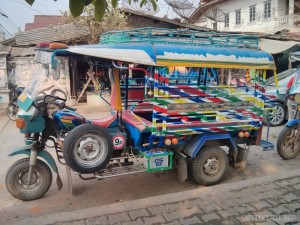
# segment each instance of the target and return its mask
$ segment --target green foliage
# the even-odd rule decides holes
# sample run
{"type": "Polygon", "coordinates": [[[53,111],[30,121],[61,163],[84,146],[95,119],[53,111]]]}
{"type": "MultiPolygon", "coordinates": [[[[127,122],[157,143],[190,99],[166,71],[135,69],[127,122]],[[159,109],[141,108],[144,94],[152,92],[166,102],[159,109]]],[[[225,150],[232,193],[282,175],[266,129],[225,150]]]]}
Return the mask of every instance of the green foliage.
{"type": "Polygon", "coordinates": [[[74,17],[77,17],[81,15],[85,6],[85,1],[83,0],[69,0],[69,8],[71,12],[74,17]]]}
{"type": "MultiPolygon", "coordinates": [[[[100,21],[103,17],[106,11],[109,11],[108,2],[111,3],[112,8],[115,9],[119,0],[69,0],[69,8],[71,12],[71,13],[75,18],[83,14],[84,8],[90,5],[94,5],[95,6],[94,15],[96,19],[96,20],[100,21]]],[[[155,12],[157,8],[157,4],[158,0],[128,0],[129,4],[131,4],[131,1],[138,2],[140,1],[140,7],[144,6],[146,3],[150,1],[152,5],[155,12]]],[[[32,6],[35,1],[36,0],[25,0],[28,4],[32,6]]]]}
{"type": "Polygon", "coordinates": [[[32,6],[32,4],[33,4],[35,0],[25,0],[28,4],[32,6]]]}
{"type": "MultiPolygon", "coordinates": [[[[127,19],[125,15],[119,11],[114,9],[109,9],[111,10],[105,12],[101,20],[96,20],[95,15],[95,9],[96,5],[91,4],[83,8],[84,9],[81,16],[74,18],[70,12],[71,11],[67,11],[63,13],[64,17],[64,24],[68,24],[72,23],[76,28],[76,30],[81,31],[85,31],[86,35],[83,35],[79,38],[72,40],[68,40],[75,44],[79,42],[82,43],[87,43],[92,44],[99,43],[99,37],[102,33],[113,30],[117,30],[128,29],[127,24],[127,19]]],[[[64,32],[60,33],[62,37],[66,36],[64,32]]]]}
{"type": "Polygon", "coordinates": [[[96,20],[100,21],[102,19],[107,7],[107,3],[106,0],[95,0],[94,4],[95,8],[95,13],[94,13],[96,20]]]}

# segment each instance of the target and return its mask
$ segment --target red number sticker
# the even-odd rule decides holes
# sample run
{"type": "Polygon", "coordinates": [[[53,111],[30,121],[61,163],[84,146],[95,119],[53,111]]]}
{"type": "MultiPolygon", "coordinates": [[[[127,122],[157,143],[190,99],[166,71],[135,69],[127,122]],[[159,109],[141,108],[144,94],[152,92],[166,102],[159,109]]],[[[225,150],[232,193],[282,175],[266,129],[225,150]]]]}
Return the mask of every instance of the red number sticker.
{"type": "Polygon", "coordinates": [[[114,149],[120,149],[124,147],[125,143],[125,138],[123,136],[119,135],[115,136],[114,136],[112,140],[114,149]]]}

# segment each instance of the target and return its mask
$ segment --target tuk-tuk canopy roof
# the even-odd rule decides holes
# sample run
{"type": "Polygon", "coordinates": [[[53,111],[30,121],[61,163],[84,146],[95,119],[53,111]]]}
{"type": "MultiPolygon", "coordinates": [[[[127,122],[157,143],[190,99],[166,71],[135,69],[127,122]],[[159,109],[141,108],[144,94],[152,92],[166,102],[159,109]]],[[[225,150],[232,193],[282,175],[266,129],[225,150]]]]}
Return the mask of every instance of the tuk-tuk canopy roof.
{"type": "Polygon", "coordinates": [[[72,46],[63,51],[84,55],[103,58],[132,63],[157,66],[175,66],[198,67],[229,68],[240,68],[247,69],[245,68],[262,69],[275,69],[275,64],[272,56],[265,52],[251,49],[227,47],[218,47],[196,46],[177,44],[144,43],[122,43],[118,44],[115,43],[111,44],[84,45],[80,46],[72,46]]]}

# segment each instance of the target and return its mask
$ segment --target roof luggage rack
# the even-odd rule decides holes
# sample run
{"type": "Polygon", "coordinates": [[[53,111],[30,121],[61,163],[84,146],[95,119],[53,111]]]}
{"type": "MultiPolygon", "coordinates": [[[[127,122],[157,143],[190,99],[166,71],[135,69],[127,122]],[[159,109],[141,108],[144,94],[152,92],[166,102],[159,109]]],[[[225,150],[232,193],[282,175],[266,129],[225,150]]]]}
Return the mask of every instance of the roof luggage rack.
{"type": "Polygon", "coordinates": [[[100,40],[100,44],[125,43],[141,43],[147,42],[153,44],[181,44],[195,46],[227,47],[245,48],[252,49],[258,49],[258,44],[259,38],[256,36],[248,35],[232,34],[216,32],[197,31],[182,29],[181,30],[160,28],[150,27],[145,28],[140,28],[129,30],[117,31],[113,31],[107,32],[101,35],[100,40]]]}

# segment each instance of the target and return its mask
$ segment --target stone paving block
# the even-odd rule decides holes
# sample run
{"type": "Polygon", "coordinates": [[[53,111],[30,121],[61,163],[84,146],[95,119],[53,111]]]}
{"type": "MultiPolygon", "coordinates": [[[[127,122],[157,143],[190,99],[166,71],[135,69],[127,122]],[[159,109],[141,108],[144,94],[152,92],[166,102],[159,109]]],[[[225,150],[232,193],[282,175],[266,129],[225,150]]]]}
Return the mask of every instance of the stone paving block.
{"type": "Polygon", "coordinates": [[[282,215],[282,214],[290,212],[290,210],[282,205],[278,205],[280,206],[270,208],[267,210],[271,210],[269,211],[274,212],[275,215],[282,215]]]}
{"type": "Polygon", "coordinates": [[[232,208],[228,208],[228,209],[216,212],[224,219],[227,219],[228,217],[235,216],[239,215],[239,214],[236,210],[232,208]]]}
{"type": "Polygon", "coordinates": [[[179,222],[180,220],[180,224],[185,225],[195,225],[202,224],[201,220],[197,217],[195,216],[191,218],[180,219],[179,222]]]}
{"type": "Polygon", "coordinates": [[[144,223],[144,225],[148,225],[159,224],[164,223],[166,222],[164,218],[163,219],[162,215],[155,215],[157,216],[149,217],[143,217],[144,223]]]}
{"type": "Polygon", "coordinates": [[[139,219],[135,221],[126,222],[122,222],[122,225],[144,225],[144,222],[140,219],[139,219]]]}
{"type": "Polygon", "coordinates": [[[268,190],[277,188],[280,186],[275,184],[276,183],[270,182],[272,183],[265,183],[261,184],[262,187],[268,190]]]}
{"type": "Polygon", "coordinates": [[[203,203],[204,202],[200,199],[192,199],[190,200],[186,200],[184,204],[185,204],[186,208],[192,208],[196,206],[201,206],[203,203]]]}
{"type": "Polygon", "coordinates": [[[227,199],[225,200],[220,203],[217,204],[221,207],[221,208],[225,210],[232,207],[237,206],[238,206],[238,203],[235,202],[230,199],[227,199]]]}
{"type": "Polygon", "coordinates": [[[108,219],[110,224],[114,224],[118,223],[127,222],[131,221],[131,220],[128,214],[124,212],[120,213],[117,213],[109,215],[108,214],[108,219]]]}
{"type": "Polygon", "coordinates": [[[260,185],[256,185],[258,186],[254,186],[251,188],[251,192],[258,193],[263,193],[268,191],[269,190],[260,185]]]}
{"type": "Polygon", "coordinates": [[[273,206],[278,206],[276,205],[287,203],[287,201],[285,200],[283,195],[280,195],[273,198],[265,199],[264,200],[273,206]]]}
{"type": "Polygon", "coordinates": [[[235,206],[239,206],[244,204],[248,204],[252,202],[255,202],[256,200],[252,198],[252,197],[247,194],[246,194],[243,196],[239,197],[235,199],[235,204],[236,202],[235,206]]]}
{"type": "Polygon", "coordinates": [[[265,208],[273,207],[272,206],[272,205],[263,200],[262,201],[251,203],[249,204],[251,205],[256,209],[260,211],[261,210],[265,208]]]}
{"type": "Polygon", "coordinates": [[[166,204],[165,206],[168,211],[169,212],[174,211],[178,209],[181,209],[186,207],[184,203],[185,202],[180,202],[176,203],[166,204]]]}
{"type": "Polygon", "coordinates": [[[166,213],[168,212],[167,207],[166,209],[165,205],[160,205],[158,206],[151,206],[147,208],[148,210],[148,212],[149,210],[151,214],[154,215],[166,213]]]}
{"type": "Polygon", "coordinates": [[[163,214],[163,215],[167,222],[168,221],[172,221],[177,219],[190,217],[194,214],[199,214],[203,212],[197,207],[192,207],[194,208],[186,209],[181,209],[167,213],[163,214]]]}
{"type": "Polygon", "coordinates": [[[293,185],[295,185],[300,184],[300,177],[298,176],[299,177],[294,177],[287,179],[289,182],[290,183],[293,185]]]}
{"type": "Polygon", "coordinates": [[[290,214],[281,215],[277,217],[272,218],[272,220],[278,224],[279,225],[291,225],[300,224],[300,214],[296,213],[288,213],[290,214]]]}
{"type": "Polygon", "coordinates": [[[174,221],[170,223],[164,223],[160,225],[181,225],[181,223],[180,222],[176,220],[177,221],[174,221]]]}
{"type": "Polygon", "coordinates": [[[274,181],[275,184],[281,187],[285,187],[289,185],[291,185],[291,184],[288,180],[284,179],[285,180],[280,180],[274,181]]]}
{"type": "Polygon", "coordinates": [[[248,204],[244,204],[246,205],[242,205],[238,207],[234,207],[233,209],[235,210],[240,214],[245,214],[247,213],[256,211],[256,209],[250,205],[248,204]]]}
{"type": "Polygon", "coordinates": [[[271,198],[275,197],[271,194],[267,192],[259,192],[261,193],[256,193],[251,197],[254,199],[259,201],[265,199],[271,198]]]}
{"type": "Polygon", "coordinates": [[[284,187],[278,188],[276,190],[280,191],[281,193],[281,195],[285,195],[292,192],[296,190],[293,186],[288,186],[284,187]]]}
{"type": "Polygon", "coordinates": [[[296,184],[298,185],[294,185],[293,188],[297,190],[300,190],[300,184],[296,184]]]}
{"type": "Polygon", "coordinates": [[[212,220],[218,220],[222,219],[215,213],[213,212],[211,213],[202,215],[200,218],[202,220],[206,223],[207,223],[212,220]]]}
{"type": "Polygon", "coordinates": [[[100,217],[94,217],[86,219],[86,225],[108,225],[109,223],[107,216],[102,216],[100,217]]]}
{"type": "Polygon", "coordinates": [[[145,209],[135,209],[137,210],[132,210],[128,213],[131,219],[131,220],[135,220],[140,217],[149,216],[150,216],[149,212],[145,209]]]}
{"type": "Polygon", "coordinates": [[[299,195],[298,197],[297,195],[293,193],[289,193],[285,195],[284,198],[285,200],[289,202],[299,199],[299,195]]]}
{"type": "Polygon", "coordinates": [[[77,221],[73,221],[61,222],[56,222],[55,225],[86,225],[85,220],[75,220],[77,221]]]}
{"type": "Polygon", "coordinates": [[[288,209],[292,212],[300,211],[300,203],[295,201],[292,202],[284,204],[281,205],[285,207],[288,209]]]}
{"type": "Polygon", "coordinates": [[[205,213],[208,213],[213,211],[222,210],[222,209],[217,203],[213,202],[210,203],[206,205],[202,205],[198,208],[202,209],[205,213]]]}

